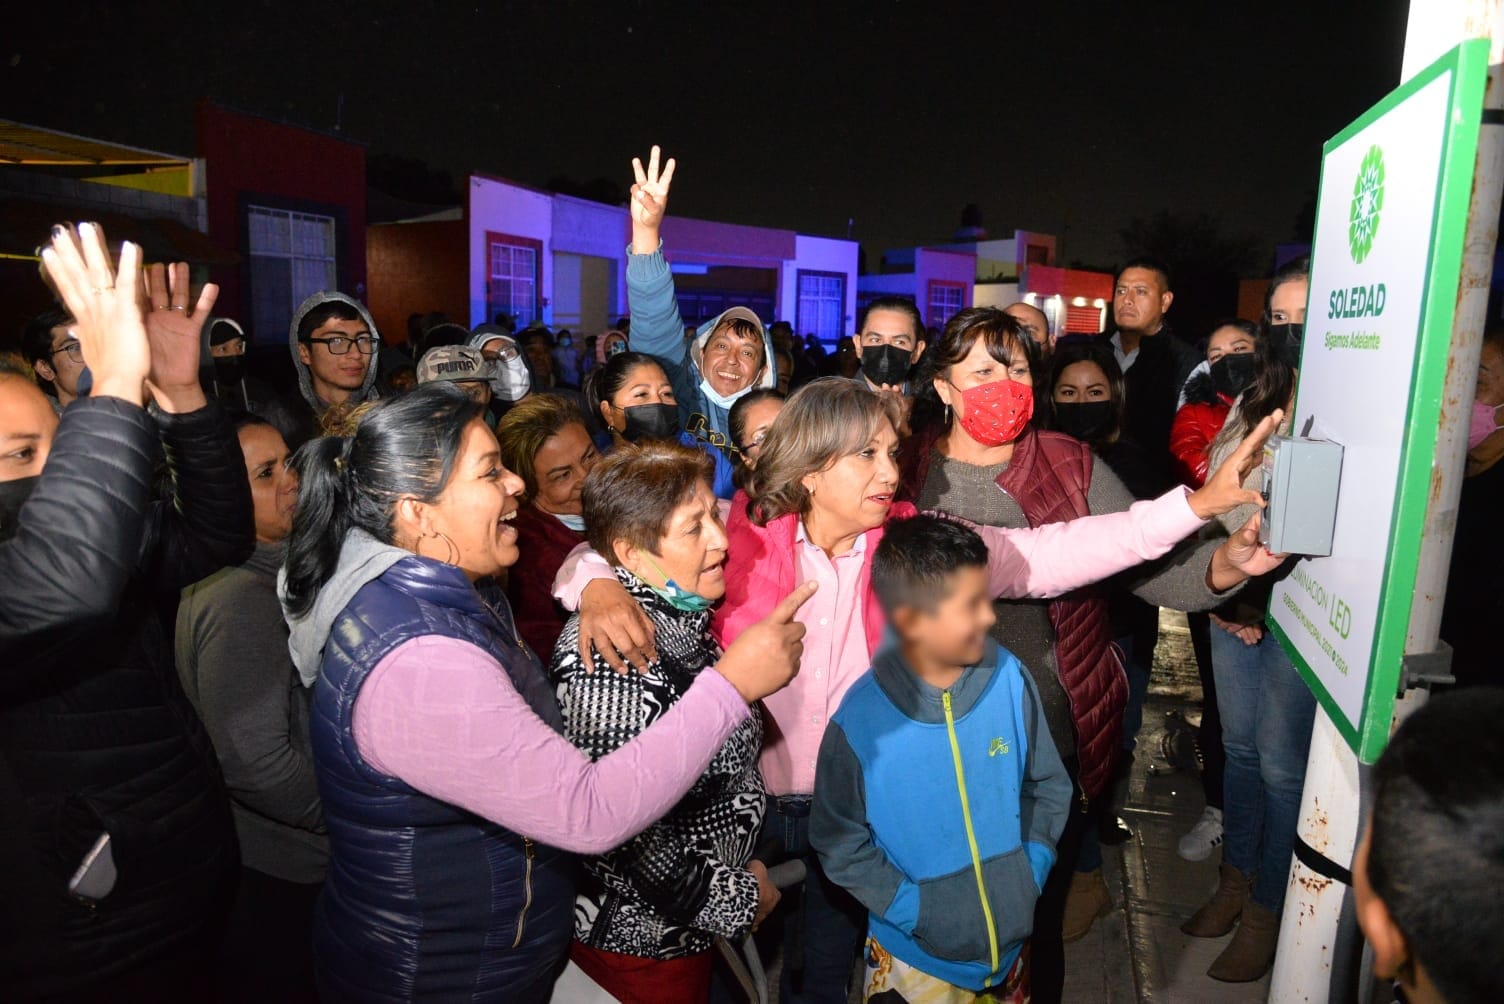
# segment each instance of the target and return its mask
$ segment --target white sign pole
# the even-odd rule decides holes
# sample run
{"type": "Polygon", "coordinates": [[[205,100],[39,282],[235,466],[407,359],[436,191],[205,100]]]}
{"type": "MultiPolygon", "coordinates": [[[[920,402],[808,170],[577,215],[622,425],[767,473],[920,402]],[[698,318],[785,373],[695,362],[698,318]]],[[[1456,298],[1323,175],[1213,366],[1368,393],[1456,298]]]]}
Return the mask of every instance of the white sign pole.
{"type": "MultiPolygon", "coordinates": [[[[1402,79],[1408,79],[1462,39],[1491,38],[1488,82],[1484,100],[1485,124],[1480,134],[1432,482],[1405,651],[1424,652],[1435,650],[1461,484],[1468,410],[1473,397],[1496,243],[1504,174],[1504,130],[1487,115],[1504,109],[1504,88],[1499,77],[1504,59],[1504,3],[1499,0],[1431,0],[1411,6],[1402,79]]],[[[1372,982],[1353,971],[1351,952],[1337,961],[1337,947],[1352,945],[1350,891],[1295,860],[1292,869],[1269,1000],[1276,1002],[1340,1000],[1356,989],[1359,1001],[1370,1000],[1372,982]]],[[[1335,862],[1351,862],[1366,807],[1360,798],[1358,758],[1322,708],[1317,710],[1298,834],[1310,846],[1335,862]]],[[[1408,689],[1395,709],[1396,723],[1424,700],[1424,689],[1408,689]]]]}

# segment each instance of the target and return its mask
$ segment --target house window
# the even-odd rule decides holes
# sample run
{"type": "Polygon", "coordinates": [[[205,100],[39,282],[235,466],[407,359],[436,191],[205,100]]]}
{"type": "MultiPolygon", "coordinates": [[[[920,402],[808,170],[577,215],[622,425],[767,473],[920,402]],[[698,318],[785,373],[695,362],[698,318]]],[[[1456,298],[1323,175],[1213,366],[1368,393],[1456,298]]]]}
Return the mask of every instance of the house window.
{"type": "Polygon", "coordinates": [[[256,341],[280,341],[282,332],[288,331],[294,311],[310,294],[337,288],[336,220],[330,216],[251,205],[247,207],[247,223],[250,272],[252,333],[256,341]]]}
{"type": "Polygon", "coordinates": [[[839,273],[799,270],[798,275],[797,332],[800,337],[810,334],[816,335],[822,343],[830,344],[851,333],[845,330],[846,277],[839,273]]]}
{"type": "Polygon", "coordinates": [[[513,316],[517,329],[523,328],[539,317],[539,261],[542,249],[541,241],[487,232],[487,320],[493,320],[499,313],[513,316]]]}
{"type": "Polygon", "coordinates": [[[933,280],[929,283],[928,294],[928,306],[926,324],[930,327],[941,328],[955,314],[964,308],[965,284],[933,280]]]}

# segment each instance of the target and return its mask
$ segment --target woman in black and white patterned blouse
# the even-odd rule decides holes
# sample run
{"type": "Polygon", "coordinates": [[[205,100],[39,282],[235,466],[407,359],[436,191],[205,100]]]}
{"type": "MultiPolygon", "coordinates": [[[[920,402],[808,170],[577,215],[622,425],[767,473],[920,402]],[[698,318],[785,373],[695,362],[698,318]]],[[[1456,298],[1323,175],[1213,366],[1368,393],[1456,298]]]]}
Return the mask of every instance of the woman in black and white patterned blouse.
{"type": "MultiPolygon", "coordinates": [[[[778,897],[762,864],[751,859],[764,812],[765,790],[757,764],[764,730],[759,707],[724,743],[693,788],[668,815],[621,848],[586,861],[586,877],[577,900],[573,961],[599,984],[621,1000],[704,1002],[709,992],[712,938],[741,936],[770,912],[778,897]]],[[[555,648],[552,670],[570,741],[596,759],[611,753],[670,711],[698,674],[718,660],[721,650],[709,630],[710,606],[724,594],[725,531],[712,490],[713,467],[703,451],[673,443],[622,446],[593,470],[584,489],[583,508],[591,546],[611,563],[618,578],[654,624],[658,657],[644,673],[617,674],[596,656],[595,666],[582,666],[578,650],[578,615],[570,619],[555,648]]]]}

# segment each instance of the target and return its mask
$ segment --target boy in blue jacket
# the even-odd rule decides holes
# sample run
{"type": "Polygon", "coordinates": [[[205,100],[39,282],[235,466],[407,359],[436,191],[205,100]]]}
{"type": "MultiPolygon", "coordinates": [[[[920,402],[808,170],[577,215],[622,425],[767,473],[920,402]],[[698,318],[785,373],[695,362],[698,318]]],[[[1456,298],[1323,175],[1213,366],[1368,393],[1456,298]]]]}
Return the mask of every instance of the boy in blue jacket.
{"type": "Polygon", "coordinates": [[[828,875],[869,909],[864,1000],[888,1002],[1010,1000],[1027,990],[1024,942],[1031,932],[1036,899],[1055,858],[1054,848],[1066,821],[1072,786],[1050,737],[1034,681],[1016,658],[996,645],[987,634],[995,619],[986,579],[987,551],[978,534],[962,524],[927,515],[890,523],[873,559],[872,582],[892,628],[869,673],[850,689],[825,734],[817,769],[809,837],[828,875]]]}

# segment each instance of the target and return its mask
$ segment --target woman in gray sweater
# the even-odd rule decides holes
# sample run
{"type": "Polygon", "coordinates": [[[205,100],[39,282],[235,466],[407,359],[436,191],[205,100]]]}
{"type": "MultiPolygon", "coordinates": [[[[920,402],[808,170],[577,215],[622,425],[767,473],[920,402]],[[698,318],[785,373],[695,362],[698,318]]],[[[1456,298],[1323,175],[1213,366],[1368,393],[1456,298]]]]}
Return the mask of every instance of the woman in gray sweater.
{"type": "Polygon", "coordinates": [[[245,563],[227,568],[185,589],[180,601],[175,642],[177,667],[187,694],[204,721],[217,753],[231,799],[242,862],[241,877],[218,968],[225,1000],[313,1000],[311,914],[327,865],[328,847],[308,739],[309,690],[303,687],[289,657],[287,628],[277,596],[277,577],[297,498],[298,483],[285,442],[277,429],[258,417],[245,414],[236,423],[254,504],[256,547],[245,563]]]}

